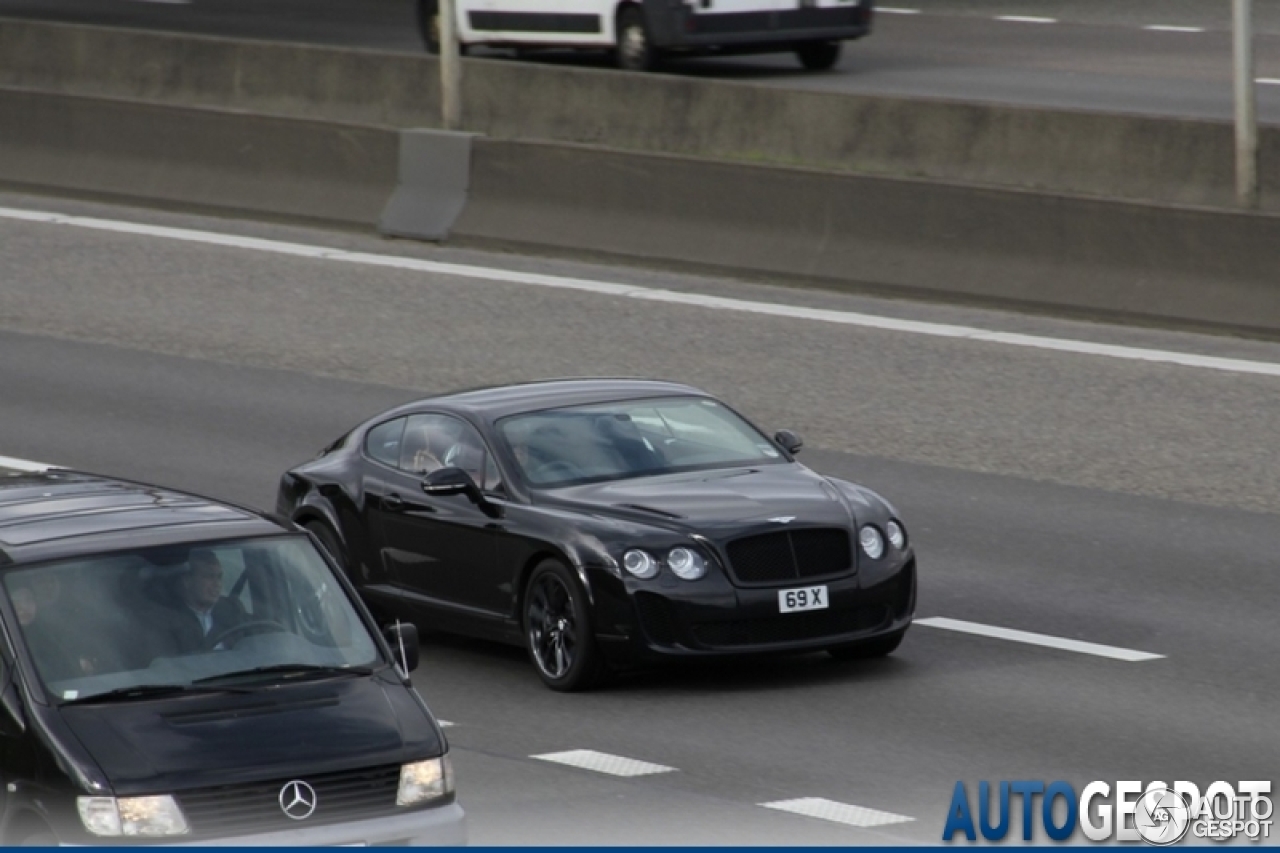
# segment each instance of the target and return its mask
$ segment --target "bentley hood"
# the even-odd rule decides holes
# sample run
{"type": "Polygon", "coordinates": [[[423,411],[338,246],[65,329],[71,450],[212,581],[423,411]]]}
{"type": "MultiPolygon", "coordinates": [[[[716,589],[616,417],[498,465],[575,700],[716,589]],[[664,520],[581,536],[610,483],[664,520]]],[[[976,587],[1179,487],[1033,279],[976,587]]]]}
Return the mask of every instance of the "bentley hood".
{"type": "Polygon", "coordinates": [[[673,474],[556,489],[552,502],[584,512],[613,515],[668,528],[690,528],[714,538],[749,528],[780,524],[847,527],[854,521],[845,499],[827,479],[795,463],[673,474]]]}

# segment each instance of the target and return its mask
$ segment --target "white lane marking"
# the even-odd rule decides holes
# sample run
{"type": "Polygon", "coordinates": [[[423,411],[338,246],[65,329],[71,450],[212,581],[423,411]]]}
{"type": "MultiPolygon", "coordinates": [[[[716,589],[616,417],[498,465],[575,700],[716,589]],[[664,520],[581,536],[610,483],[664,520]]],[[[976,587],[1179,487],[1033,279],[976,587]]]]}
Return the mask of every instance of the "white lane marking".
{"type": "Polygon", "coordinates": [[[1255,82],[1260,84],[1269,85],[1280,85],[1280,78],[1256,78],[1255,82]]]}
{"type": "Polygon", "coordinates": [[[940,617],[913,620],[913,624],[987,637],[1001,639],[1130,662],[1138,662],[1165,658],[1162,655],[1029,632],[940,617]]]}
{"type": "Polygon", "coordinates": [[[443,728],[453,727],[455,725],[453,722],[441,719],[437,719],[438,724],[443,728]]]}
{"type": "Polygon", "coordinates": [[[916,15],[922,10],[910,8],[884,7],[878,6],[874,8],[876,13],[907,15],[916,15]]]}
{"type": "Polygon", "coordinates": [[[913,821],[912,817],[842,803],[822,798],[811,797],[790,800],[761,803],[762,807],[784,811],[815,818],[866,828],[913,821]]]}
{"type": "Polygon", "coordinates": [[[996,20],[1011,22],[1045,24],[1050,24],[1057,23],[1059,19],[1044,17],[1008,15],[1003,16],[996,16],[996,20]]]}
{"type": "Polygon", "coordinates": [[[669,772],[674,772],[676,768],[584,749],[529,756],[532,758],[566,765],[622,777],[630,777],[669,772]]]}
{"type": "Polygon", "coordinates": [[[1148,25],[1143,27],[1144,30],[1152,31],[1165,32],[1192,33],[1201,33],[1205,32],[1205,28],[1201,27],[1191,26],[1162,25],[1148,25]]]}
{"type": "Polygon", "coordinates": [[[0,456],[0,468],[6,468],[26,472],[40,473],[50,469],[61,467],[54,465],[16,458],[3,456],[0,456]]]}
{"type": "Polygon", "coordinates": [[[973,327],[907,320],[838,310],[811,308],[658,289],[590,280],[360,252],[235,235],[0,207],[0,218],[144,236],[308,258],[383,267],[512,284],[554,288],[722,310],[1005,345],[1119,359],[1150,362],[1237,373],[1280,377],[1280,364],[994,331],[973,327]]]}

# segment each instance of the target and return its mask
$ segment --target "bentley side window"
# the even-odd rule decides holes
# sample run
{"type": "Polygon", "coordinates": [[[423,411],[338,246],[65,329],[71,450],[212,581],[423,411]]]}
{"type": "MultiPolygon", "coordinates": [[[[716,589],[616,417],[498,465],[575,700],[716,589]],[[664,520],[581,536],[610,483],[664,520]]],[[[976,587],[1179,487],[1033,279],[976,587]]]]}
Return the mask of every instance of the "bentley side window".
{"type": "Polygon", "coordinates": [[[481,489],[492,491],[501,487],[498,469],[483,439],[474,427],[458,418],[441,414],[422,414],[409,417],[405,429],[399,467],[406,471],[417,474],[426,474],[444,467],[457,467],[467,472],[481,489]]]}
{"type": "Polygon", "coordinates": [[[406,418],[399,418],[374,427],[366,434],[365,447],[366,453],[375,460],[394,467],[398,464],[401,454],[402,436],[405,425],[406,418]]]}

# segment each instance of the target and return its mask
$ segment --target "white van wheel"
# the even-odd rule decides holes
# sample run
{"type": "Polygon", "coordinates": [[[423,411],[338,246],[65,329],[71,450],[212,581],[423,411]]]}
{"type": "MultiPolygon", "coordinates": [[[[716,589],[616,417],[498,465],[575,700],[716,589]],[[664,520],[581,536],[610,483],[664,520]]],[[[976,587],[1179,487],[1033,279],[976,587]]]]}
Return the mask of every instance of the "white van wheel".
{"type": "Polygon", "coordinates": [[[418,0],[416,5],[417,15],[417,25],[428,55],[439,55],[440,51],[438,0],[418,0]]]}
{"type": "Polygon", "coordinates": [[[618,67],[625,70],[644,71],[651,69],[654,64],[654,52],[650,42],[642,10],[634,6],[628,6],[619,14],[616,27],[616,43],[615,56],[618,67]]]}
{"type": "Polygon", "coordinates": [[[838,41],[814,41],[800,44],[796,49],[796,54],[804,68],[808,70],[823,71],[831,69],[840,59],[842,43],[838,41]]]}

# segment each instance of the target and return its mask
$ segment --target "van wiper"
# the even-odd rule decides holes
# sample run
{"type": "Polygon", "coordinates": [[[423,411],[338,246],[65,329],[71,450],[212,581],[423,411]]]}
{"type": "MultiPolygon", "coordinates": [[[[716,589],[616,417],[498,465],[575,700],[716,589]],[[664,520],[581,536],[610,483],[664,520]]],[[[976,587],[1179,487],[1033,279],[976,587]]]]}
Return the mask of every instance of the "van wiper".
{"type": "Polygon", "coordinates": [[[81,697],[63,698],[60,704],[64,706],[82,704],[118,702],[180,694],[244,693],[253,692],[244,688],[228,687],[199,686],[192,684],[144,684],[117,688],[103,692],[81,697]]]}
{"type": "Polygon", "coordinates": [[[224,680],[258,675],[305,676],[366,676],[375,672],[371,666],[341,666],[286,663],[251,668],[224,673],[195,680],[192,684],[205,685],[224,680]]]}

